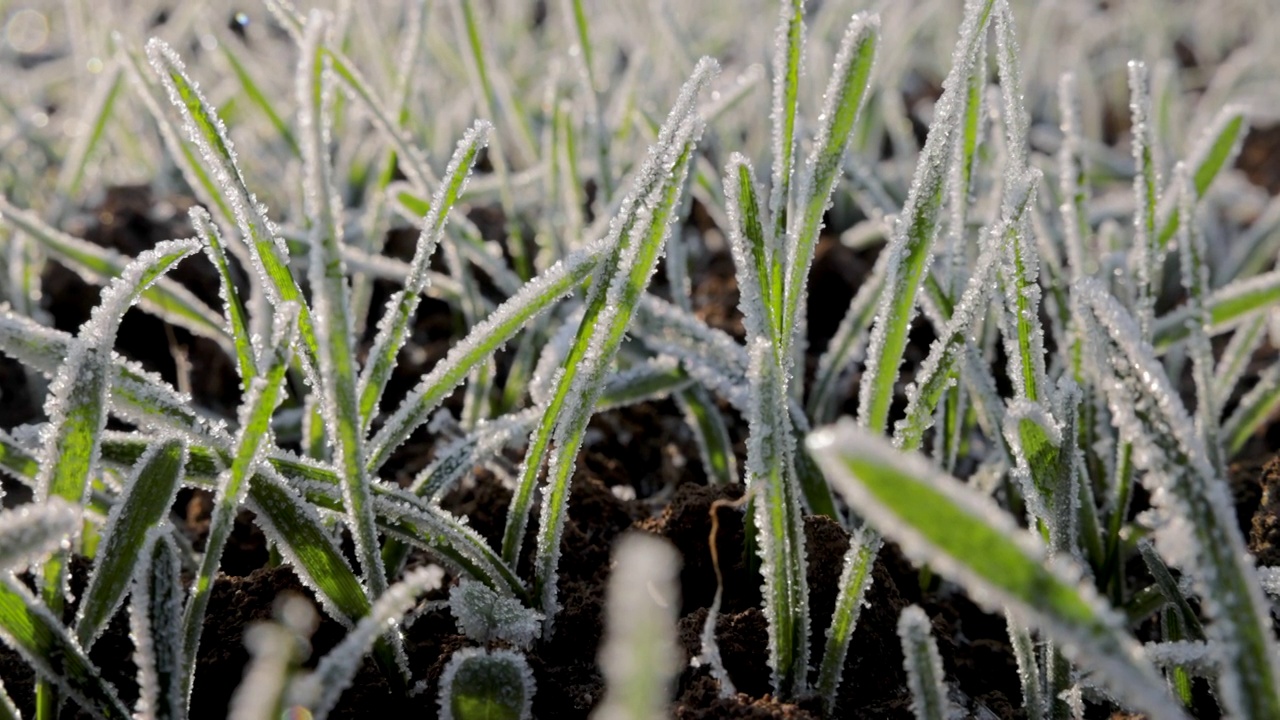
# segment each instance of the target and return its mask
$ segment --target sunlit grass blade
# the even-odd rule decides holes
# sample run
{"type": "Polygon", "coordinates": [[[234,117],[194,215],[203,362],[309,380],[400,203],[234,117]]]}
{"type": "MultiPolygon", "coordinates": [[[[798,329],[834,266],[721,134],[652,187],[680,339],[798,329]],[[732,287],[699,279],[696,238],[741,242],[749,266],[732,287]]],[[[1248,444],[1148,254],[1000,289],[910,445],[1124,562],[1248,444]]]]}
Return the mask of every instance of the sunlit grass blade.
{"type": "MultiPolygon", "coordinates": [[[[561,485],[558,500],[543,502],[549,522],[563,522],[557,505],[567,500],[568,471],[572,468],[577,441],[598,395],[604,368],[611,360],[646,285],[664,241],[680,186],[671,176],[685,173],[692,155],[691,138],[697,136],[696,95],[717,69],[713,62],[702,63],[682,90],[657,141],[653,146],[605,241],[604,253],[586,302],[586,310],[545,414],[531,438],[507,520],[502,549],[503,559],[512,564],[518,557],[533,500],[533,492],[553,436],[563,417],[571,417],[563,439],[574,445],[572,451],[560,446],[557,455],[568,452],[556,469],[566,473],[566,477],[551,479],[551,488],[561,485]],[[583,363],[588,353],[594,349],[590,363],[583,363]],[[567,407],[572,393],[575,407],[567,407]]],[[[538,534],[550,567],[539,571],[553,573],[558,554],[559,529],[543,523],[543,531],[555,531],[554,537],[538,534]]],[[[548,592],[554,596],[554,584],[548,592]]]]}
{"type": "Polygon", "coordinates": [[[199,88],[188,76],[178,55],[164,41],[154,38],[147,43],[146,50],[154,71],[168,92],[170,101],[181,112],[190,141],[200,150],[200,163],[216,182],[218,193],[233,213],[233,218],[249,251],[256,273],[273,304],[296,302],[299,307],[298,323],[307,357],[314,358],[319,350],[309,310],[289,266],[288,254],[265,210],[249,189],[237,161],[233,145],[221,120],[205,99],[199,88]]]}
{"type": "Polygon", "coordinates": [[[94,566],[80,604],[74,626],[78,642],[90,649],[124,598],[141,555],[148,530],[163,521],[167,517],[177,491],[182,483],[187,454],[184,441],[177,438],[161,438],[140,458],[135,470],[128,478],[103,528],[94,566]]]}
{"type": "Polygon", "coordinates": [[[1077,285],[1077,314],[1085,319],[1088,342],[1098,383],[1105,388],[1114,422],[1123,440],[1133,444],[1135,465],[1147,471],[1141,476],[1157,507],[1168,513],[1176,530],[1155,533],[1158,549],[1185,572],[1199,578],[1205,610],[1209,616],[1208,636],[1228,649],[1218,683],[1225,710],[1251,718],[1280,714],[1280,678],[1276,665],[1276,648],[1266,604],[1258,585],[1252,561],[1238,527],[1226,482],[1212,467],[1211,460],[1173,386],[1149,345],[1141,341],[1133,318],[1096,282],[1087,278],[1077,285]]]}
{"type": "Polygon", "coordinates": [[[783,357],[787,357],[800,338],[793,337],[800,325],[809,272],[825,213],[831,202],[835,184],[841,177],[847,151],[853,138],[853,130],[868,90],[879,38],[879,16],[859,14],[852,18],[843,37],[825,94],[824,104],[813,149],[806,162],[796,198],[796,207],[799,217],[792,221],[786,236],[786,275],[781,331],[778,336],[783,357]]]}
{"type": "Polygon", "coordinates": [[[220,294],[224,303],[224,313],[234,348],[237,365],[241,380],[241,391],[247,391],[252,378],[257,375],[257,352],[251,339],[248,315],[232,276],[225,247],[219,231],[206,210],[197,206],[189,211],[192,227],[205,245],[205,252],[218,272],[220,280],[220,294]]]}
{"type": "Polygon", "coordinates": [[[895,425],[894,444],[910,452],[921,447],[925,433],[933,423],[936,408],[946,392],[958,379],[964,359],[964,352],[975,323],[988,308],[992,291],[992,279],[997,263],[998,245],[990,238],[978,258],[968,284],[952,316],[933,344],[915,380],[906,393],[908,401],[905,417],[895,425]]]}
{"type": "Polygon", "coordinates": [[[739,307],[743,314],[747,336],[773,339],[778,336],[782,309],[782,258],[778,257],[772,236],[766,236],[767,215],[763,215],[753,169],[746,158],[736,153],[731,156],[723,174],[726,212],[729,220],[730,245],[739,286],[739,307]]]}
{"type": "Polygon", "coordinates": [[[912,708],[917,720],[945,720],[953,716],[954,709],[947,699],[941,658],[932,635],[932,625],[930,619],[918,605],[910,605],[903,610],[900,616],[897,630],[901,641],[905,667],[912,699],[912,708]]]}
{"type": "Polygon", "coordinates": [[[46,502],[27,504],[0,513],[0,573],[10,569],[18,569],[41,558],[57,548],[68,538],[73,536],[80,524],[82,513],[73,506],[60,499],[52,499],[46,502]]]}
{"type": "Polygon", "coordinates": [[[440,243],[449,212],[463,191],[478,154],[485,146],[490,127],[488,123],[479,120],[459,143],[442,181],[431,201],[429,210],[424,220],[405,287],[394,295],[381,321],[364,371],[360,379],[360,413],[367,428],[395,364],[396,358],[407,337],[407,330],[428,280],[426,272],[435,247],[440,243]]]}
{"type": "MultiPolygon", "coordinates": [[[[319,10],[311,12],[306,24],[296,76],[303,163],[305,211],[312,223],[312,242],[308,277],[317,320],[314,327],[321,392],[320,409],[336,467],[340,472],[345,507],[360,567],[372,598],[377,598],[387,587],[371,505],[370,477],[365,468],[365,425],[361,420],[356,350],[346,270],[342,260],[343,230],[342,210],[330,164],[332,82],[319,48],[330,18],[319,10]]],[[[272,401],[267,416],[275,409],[272,401]]]]}
{"type": "Polygon", "coordinates": [[[945,197],[947,162],[963,118],[962,107],[968,79],[985,42],[994,0],[969,0],[950,72],[943,84],[943,95],[937,103],[935,117],[919,159],[906,204],[895,228],[888,247],[881,252],[891,253],[868,351],[868,358],[859,393],[859,423],[879,432],[886,428],[900,363],[904,352],[920,286],[926,275],[932,258],[932,249],[940,230],[939,213],[945,197]]]}
{"type": "MultiPolygon", "coordinates": [[[[1195,200],[1203,198],[1209,187],[1223,169],[1232,166],[1243,145],[1244,139],[1249,129],[1244,108],[1237,105],[1230,105],[1221,109],[1199,138],[1186,161],[1195,200]]],[[[1178,233],[1181,218],[1173,199],[1180,192],[1174,187],[1161,210],[1160,229],[1157,239],[1160,246],[1165,246],[1178,233]]]]}
{"type": "Polygon", "coordinates": [[[1209,274],[1204,239],[1197,224],[1194,189],[1185,165],[1179,163],[1174,172],[1174,186],[1172,190],[1178,199],[1179,228],[1176,234],[1182,274],[1182,284],[1187,293],[1188,327],[1190,334],[1187,346],[1192,365],[1192,376],[1196,391],[1195,421],[1211,467],[1219,477],[1226,477],[1226,465],[1221,444],[1219,399],[1216,395],[1216,384],[1214,380],[1214,352],[1206,330],[1209,324],[1209,316],[1204,302],[1209,292],[1209,274]]]}
{"type": "Polygon", "coordinates": [[[371,611],[346,635],[342,641],[321,659],[312,673],[296,682],[289,692],[291,704],[308,706],[316,720],[324,720],[333,708],[343,691],[350,686],[364,658],[377,638],[386,631],[388,624],[397,624],[423,594],[440,587],[444,574],[439,567],[429,566],[412,571],[386,591],[373,605],[371,611]]]}
{"type": "Polygon", "coordinates": [[[750,398],[746,486],[757,493],[754,502],[754,518],[763,577],[764,608],[769,627],[769,662],[772,673],[772,687],[782,697],[800,696],[807,688],[809,617],[805,546],[801,500],[795,470],[795,447],[787,405],[785,387],[773,345],[763,337],[757,337],[751,345],[748,377],[750,398]]]}
{"type": "MultiPolygon", "coordinates": [[[[0,221],[22,231],[35,240],[55,259],[66,265],[91,283],[103,284],[120,275],[132,260],[112,250],[98,246],[50,227],[29,211],[19,209],[10,204],[7,199],[0,197],[0,221]]],[[[140,297],[141,308],[156,316],[201,336],[220,342],[225,342],[226,336],[218,315],[185,287],[169,278],[161,278],[145,290],[140,297]]]]}
{"type": "MultiPolygon", "coordinates": [[[[1206,333],[1213,336],[1239,326],[1253,318],[1273,312],[1276,306],[1280,305],[1280,271],[1274,271],[1267,274],[1237,281],[1216,290],[1205,298],[1204,305],[1208,313],[1209,326],[1205,328],[1206,333]]],[[[1154,325],[1153,344],[1158,351],[1163,351],[1188,337],[1189,333],[1188,325],[1190,307],[1181,307],[1159,318],[1154,325]]]]}
{"type": "Polygon", "coordinates": [[[178,551],[170,534],[172,527],[164,524],[150,530],[141,549],[147,559],[137,565],[132,582],[130,614],[130,632],[135,645],[135,661],[138,666],[139,699],[137,708],[138,717],[159,720],[184,720],[187,715],[182,689],[182,614],[183,592],[178,551]]]}
{"type": "Polygon", "coordinates": [[[1040,319],[1039,257],[1034,245],[1027,209],[1034,206],[1040,176],[1037,170],[1011,173],[1006,191],[1004,216],[1009,220],[1002,225],[1000,239],[1002,249],[999,276],[1005,302],[1001,328],[1010,367],[1008,373],[1013,383],[1016,397],[1036,403],[1047,396],[1047,381],[1045,368],[1044,335],[1040,319]]]}
{"type": "Polygon", "coordinates": [[[92,716],[106,720],[127,720],[133,716],[119,699],[114,689],[103,680],[100,672],[63,626],[57,617],[8,572],[0,575],[0,638],[24,659],[43,681],[52,683],[92,716]]]}
{"type": "Polygon", "coordinates": [[[219,473],[205,551],[184,612],[183,626],[184,664],[184,693],[189,696],[194,678],[196,657],[204,621],[204,615],[225,544],[231,533],[235,516],[249,491],[251,476],[260,462],[264,447],[269,443],[271,417],[283,396],[283,380],[291,359],[296,335],[297,306],[289,303],[280,306],[273,323],[275,332],[271,340],[271,356],[267,361],[264,374],[254,377],[240,409],[239,428],[234,444],[234,454],[225,470],[219,473]]]}
{"type": "MultiPolygon", "coordinates": [[[[644,199],[629,221],[618,225],[615,256],[595,285],[571,357],[581,343],[583,366],[576,383],[567,371],[560,377],[553,403],[534,437],[540,440],[548,418],[553,419],[555,451],[549,462],[547,489],[543,497],[535,558],[535,592],[542,594],[542,609],[550,625],[557,611],[556,586],[561,534],[567,518],[570,483],[576,459],[589,420],[601,392],[606,373],[622,341],[641,295],[645,292],[672,223],[703,123],[691,108],[683,117],[674,109],[672,118],[680,123],[679,129],[667,129],[658,141],[663,154],[651,156],[650,173],[659,173],[660,183],[644,199]],[[603,306],[597,314],[590,311],[597,304],[603,306]],[[561,407],[555,407],[555,400],[562,398],[561,407]]],[[[691,100],[719,69],[713,60],[702,60],[682,92],[682,99],[691,100]]],[[[526,478],[536,478],[542,457],[531,452],[525,461],[519,490],[524,492],[526,478]]],[[[513,556],[506,553],[511,532],[504,533],[504,560],[513,556]]],[[[507,531],[514,530],[509,514],[507,531]]],[[[514,514],[518,507],[513,503],[510,513],[514,514]]]]}
{"type": "Polygon", "coordinates": [[[811,449],[839,491],[866,520],[896,542],[909,557],[960,583],[978,603],[992,609],[1004,606],[1019,623],[1038,628],[1062,644],[1062,651],[1083,667],[1094,670],[1107,689],[1125,701],[1158,717],[1186,717],[1171,697],[1114,610],[1109,609],[1069,563],[1046,561],[1044,546],[987,496],[936,470],[921,455],[900,453],[887,441],[847,421],[809,436],[811,449]]]}
{"type": "MultiPolygon", "coordinates": [[[[84,501],[99,462],[100,436],[106,425],[110,389],[114,340],[122,317],[144,291],[174,265],[198,249],[196,240],[162,242],[138,257],[103,291],[99,305],[95,307],[76,340],[71,343],[66,358],[55,375],[46,407],[51,422],[42,437],[41,462],[37,492],[39,499],[58,498],[78,504],[84,501]]],[[[41,588],[42,598],[53,612],[60,612],[65,598],[67,559],[64,553],[49,560],[44,567],[41,588]]]]}
{"type": "Polygon", "coordinates": [[[841,681],[849,646],[873,579],[873,566],[882,541],[877,533],[864,530],[854,533],[850,540],[850,546],[844,557],[843,565],[835,607],[827,633],[825,646],[818,677],[814,690],[822,701],[828,712],[832,711],[841,681]]]}
{"type": "Polygon", "coordinates": [[[234,227],[235,215],[230,205],[219,189],[216,182],[200,161],[196,150],[190,141],[184,141],[176,125],[163,108],[151,74],[146,69],[145,62],[136,48],[126,47],[122,44],[117,54],[118,60],[123,66],[136,96],[156,124],[164,146],[194,195],[226,228],[234,227]]]}
{"type": "Polygon", "coordinates": [[[573,291],[596,270],[606,246],[605,241],[597,241],[557,263],[529,282],[470,331],[416,386],[369,443],[368,466],[371,472],[386,462],[392,451],[428,418],[441,401],[463,381],[472,368],[486,360],[512,336],[563,296],[573,291]]]}

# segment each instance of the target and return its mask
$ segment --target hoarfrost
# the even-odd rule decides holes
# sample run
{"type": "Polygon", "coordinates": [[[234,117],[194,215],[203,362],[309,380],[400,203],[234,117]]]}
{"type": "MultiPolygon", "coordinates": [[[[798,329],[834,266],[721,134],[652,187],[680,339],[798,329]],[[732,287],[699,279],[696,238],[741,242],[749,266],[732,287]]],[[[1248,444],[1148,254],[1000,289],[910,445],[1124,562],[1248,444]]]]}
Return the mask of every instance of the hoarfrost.
{"type": "Polygon", "coordinates": [[[536,690],[534,677],[523,654],[508,649],[494,649],[464,648],[453,653],[440,676],[438,700],[441,720],[466,720],[471,715],[459,713],[458,708],[468,706],[468,701],[475,702],[498,717],[509,717],[527,720],[531,717],[532,699],[536,690]]]}
{"type": "Polygon", "coordinates": [[[901,641],[904,658],[904,665],[912,698],[912,707],[917,720],[941,720],[961,717],[962,713],[948,701],[941,658],[932,635],[932,627],[930,619],[918,605],[908,605],[900,614],[897,631],[901,641]]]}
{"type": "Polygon", "coordinates": [[[25,504],[17,508],[0,513],[0,570],[21,568],[60,546],[75,534],[81,521],[81,510],[58,497],[52,497],[44,502],[25,504]]]}
{"type": "Polygon", "coordinates": [[[449,607],[463,633],[474,642],[490,645],[495,641],[503,641],[521,650],[527,649],[541,633],[543,618],[540,613],[526,607],[518,599],[500,595],[484,584],[473,580],[464,579],[449,592],[449,607]]]}

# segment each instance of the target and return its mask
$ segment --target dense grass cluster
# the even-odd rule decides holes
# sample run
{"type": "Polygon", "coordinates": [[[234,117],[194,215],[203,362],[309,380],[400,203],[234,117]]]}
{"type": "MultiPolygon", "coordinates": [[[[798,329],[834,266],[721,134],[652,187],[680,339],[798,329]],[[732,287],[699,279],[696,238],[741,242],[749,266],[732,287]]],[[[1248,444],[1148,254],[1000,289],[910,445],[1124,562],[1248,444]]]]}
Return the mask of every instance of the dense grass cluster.
{"type": "MultiPolygon", "coordinates": [[[[1152,0],[1101,12],[1092,2],[932,1],[861,6],[786,0],[694,16],[663,3],[547,2],[457,0],[313,9],[270,1],[229,19],[201,3],[9,10],[6,65],[22,79],[0,88],[0,244],[6,256],[0,352],[21,362],[47,394],[42,422],[0,433],[0,464],[14,493],[0,515],[0,638],[37,672],[35,717],[51,720],[69,703],[98,718],[186,718],[206,612],[238,511],[251,508],[271,548],[349,633],[309,671],[299,670],[308,609],[290,606],[246,637],[254,665],[230,706],[235,719],[274,720],[287,708],[325,718],[370,653],[391,685],[413,693],[425,670],[408,665],[401,625],[449,577],[448,607],[471,646],[454,653],[428,706],[447,718],[529,717],[536,688],[528,658],[557,628],[560,555],[577,460],[595,412],[670,396],[683,411],[709,483],[744,485],[748,551],[760,569],[773,693],[782,700],[810,700],[833,717],[852,638],[885,540],[1007,621],[1028,718],[1082,718],[1088,705],[1183,718],[1200,682],[1231,717],[1280,718],[1280,665],[1268,597],[1236,523],[1227,466],[1280,406],[1280,273],[1280,205],[1233,168],[1250,126],[1280,118],[1267,3],[1233,0],[1215,11],[1152,0]],[[223,418],[114,349],[122,317],[133,306],[219,345],[239,372],[239,411],[223,418]],[[191,239],[172,239],[130,258],[59,230],[96,185],[138,179],[194,196],[191,239]],[[807,286],[821,237],[882,249],[830,341],[808,365],[807,286]],[[824,643],[812,648],[804,516],[824,514],[852,535],[824,643]],[[401,401],[384,397],[424,296],[448,301],[466,332],[401,401]],[[688,260],[727,247],[735,269],[745,341],[707,325],[692,309],[688,260]],[[498,468],[514,494],[497,547],[438,502],[480,467],[498,468]],[[74,335],[51,328],[41,305],[40,271],[52,260],[105,287],[90,319],[74,335]],[[141,698],[128,708],[88,654],[118,611],[129,617],[141,698]],[[195,553],[169,519],[184,486],[213,493],[208,545],[195,553]],[[432,462],[405,487],[392,482],[393,452],[421,432],[440,436],[432,462]],[[221,281],[220,309],[165,275],[180,262],[209,262],[221,281]],[[419,234],[410,262],[383,254],[388,228],[409,223],[419,234]],[[462,210],[486,205],[501,211],[503,239],[487,239],[462,210]],[[904,363],[914,326],[935,336],[919,364],[904,363]],[[70,598],[71,556],[89,559],[87,587],[70,598]],[[375,279],[399,287],[382,308],[372,302],[375,279]],[[440,564],[406,572],[413,548],[440,564]],[[745,420],[745,457],[734,455],[737,419],[745,420]],[[661,261],[670,291],[648,292],[661,261]],[[457,418],[441,407],[457,391],[464,397],[457,418]],[[688,222],[696,203],[712,227],[688,222]],[[1176,39],[1190,68],[1171,64],[1176,39]],[[1133,507],[1139,484],[1150,508],[1133,507]]],[[[674,638],[679,555],[652,537],[629,537],[619,545],[600,665],[607,683],[600,718],[663,717],[682,660],[674,638]]],[[[927,615],[911,605],[897,623],[917,718],[979,712],[945,674],[927,615]]],[[[717,595],[695,661],[733,693],[716,644],[717,595]]],[[[0,718],[20,716],[0,684],[0,718]]]]}

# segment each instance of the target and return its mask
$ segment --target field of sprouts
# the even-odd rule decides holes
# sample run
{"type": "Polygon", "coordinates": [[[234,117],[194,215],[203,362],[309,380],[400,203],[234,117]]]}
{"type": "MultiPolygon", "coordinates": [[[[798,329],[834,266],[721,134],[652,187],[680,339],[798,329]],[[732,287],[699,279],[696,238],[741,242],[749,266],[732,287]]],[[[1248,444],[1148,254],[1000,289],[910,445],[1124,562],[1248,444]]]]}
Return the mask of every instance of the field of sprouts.
{"type": "Polygon", "coordinates": [[[697,0],[243,0],[0,0],[0,720],[437,717],[455,720],[788,718],[1047,719],[1280,717],[1280,18],[1270,0],[697,0]]]}

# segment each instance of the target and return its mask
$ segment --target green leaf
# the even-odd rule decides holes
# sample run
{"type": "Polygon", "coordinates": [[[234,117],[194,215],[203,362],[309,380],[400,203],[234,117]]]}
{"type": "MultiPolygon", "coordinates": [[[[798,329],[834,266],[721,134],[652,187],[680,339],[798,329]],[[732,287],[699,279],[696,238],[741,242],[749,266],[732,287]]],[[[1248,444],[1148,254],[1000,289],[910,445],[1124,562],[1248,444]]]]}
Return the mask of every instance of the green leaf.
{"type": "Polygon", "coordinates": [[[945,196],[947,162],[957,133],[962,130],[963,116],[957,114],[976,60],[981,56],[994,0],[971,0],[967,3],[955,63],[943,84],[944,92],[937,105],[938,111],[920,155],[908,198],[889,245],[883,252],[891,253],[869,348],[869,354],[860,389],[859,421],[866,427],[879,431],[885,429],[920,285],[926,276],[934,244],[939,233],[938,215],[945,196]]]}
{"type": "MultiPolygon", "coordinates": [[[[1204,329],[1212,337],[1239,326],[1251,319],[1270,311],[1280,302],[1280,270],[1238,281],[1218,289],[1205,298],[1204,305],[1208,313],[1210,325],[1204,329]]],[[[1153,344],[1157,350],[1162,352],[1189,336],[1190,330],[1187,323],[1194,321],[1191,306],[1183,306],[1159,318],[1154,325],[1153,344]]]]}
{"type": "Polygon", "coordinates": [[[847,421],[810,435],[809,446],[841,494],[867,521],[900,545],[907,555],[959,583],[982,605],[992,610],[1003,605],[1019,623],[1036,627],[1063,645],[1063,650],[1084,668],[1093,670],[1098,681],[1118,697],[1158,717],[1185,717],[1118,617],[1066,563],[1046,563],[1044,546],[988,497],[933,468],[923,456],[900,453],[885,440],[847,421]]]}
{"type": "Polygon", "coordinates": [[[102,679],[101,673],[49,609],[43,605],[13,576],[0,573],[0,638],[22,657],[37,673],[41,679],[55,683],[59,689],[94,717],[109,720],[127,720],[133,716],[119,699],[114,689],[102,679]]]}
{"type": "Polygon", "coordinates": [[[75,629],[78,641],[86,648],[92,648],[94,642],[123,600],[143,551],[148,530],[166,519],[182,480],[187,457],[186,444],[181,438],[160,438],[140,459],[134,472],[130,475],[105,524],[95,559],[95,564],[77,614],[75,629]]]}
{"type": "Polygon", "coordinates": [[[229,327],[240,377],[242,392],[246,392],[253,377],[257,376],[257,361],[249,329],[249,318],[230,271],[226,251],[219,231],[208,212],[199,206],[193,206],[189,212],[190,220],[197,235],[205,245],[205,251],[220,276],[220,293],[224,302],[224,313],[229,327]]]}

